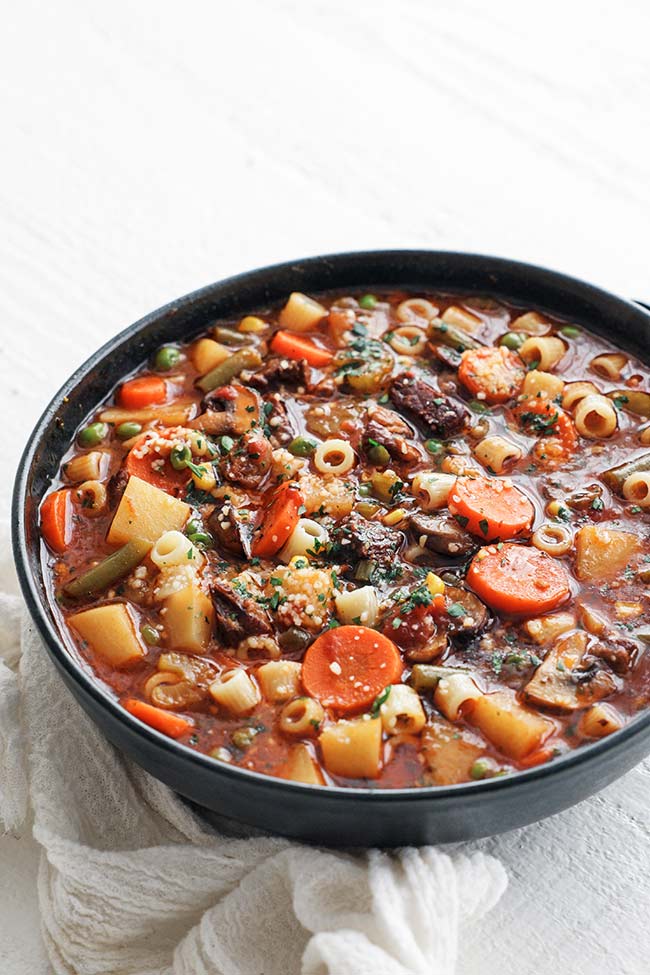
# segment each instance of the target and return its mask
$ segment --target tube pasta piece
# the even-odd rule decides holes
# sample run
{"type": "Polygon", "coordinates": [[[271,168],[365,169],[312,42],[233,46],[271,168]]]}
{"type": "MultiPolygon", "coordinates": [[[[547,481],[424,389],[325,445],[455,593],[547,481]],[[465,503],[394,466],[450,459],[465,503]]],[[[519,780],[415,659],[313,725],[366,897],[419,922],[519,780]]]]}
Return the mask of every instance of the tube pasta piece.
{"type": "Polygon", "coordinates": [[[535,362],[538,369],[542,371],[548,371],[558,364],[566,352],[566,346],[562,340],[553,336],[536,336],[526,340],[519,349],[519,355],[527,363],[535,362]]]}
{"type": "Polygon", "coordinates": [[[310,556],[321,557],[329,542],[329,535],[326,529],[316,521],[302,517],[298,522],[286,544],[279,554],[280,560],[288,564],[294,557],[306,557],[310,556]]]}
{"type": "Polygon", "coordinates": [[[88,480],[78,485],[74,490],[74,496],[76,500],[90,517],[96,517],[105,510],[107,502],[107,491],[105,486],[101,481],[95,480],[88,480]]]}
{"type": "Polygon", "coordinates": [[[281,731],[288,735],[296,737],[314,737],[318,731],[324,719],[324,710],[318,701],[309,697],[300,697],[289,702],[283,707],[279,717],[279,726],[281,731]]]}
{"type": "Polygon", "coordinates": [[[591,360],[589,368],[604,378],[610,381],[619,381],[623,371],[628,362],[627,356],[622,353],[607,353],[598,356],[591,360]]]}
{"type": "Polygon", "coordinates": [[[561,397],[565,386],[564,380],[552,373],[534,369],[528,372],[524,380],[522,389],[522,393],[530,397],[540,396],[544,396],[551,400],[561,397]]]}
{"type": "Polygon", "coordinates": [[[608,398],[600,394],[590,394],[579,401],[575,409],[574,420],[577,432],[582,436],[591,439],[597,439],[608,438],[616,431],[618,423],[616,409],[608,398]]]}
{"type": "Polygon", "coordinates": [[[500,474],[510,469],[522,456],[522,451],[517,445],[499,436],[489,436],[480,441],[474,449],[474,454],[484,467],[495,474],[500,474]]]}
{"type": "Polygon", "coordinates": [[[550,555],[557,557],[565,554],[569,552],[573,546],[573,540],[571,531],[565,526],[558,524],[546,523],[533,533],[531,540],[533,545],[540,550],[545,552],[550,555]]]}
{"type": "Polygon", "coordinates": [[[128,606],[124,603],[113,603],[84,610],[70,617],[70,624],[88,647],[108,664],[119,669],[126,668],[144,657],[146,651],[138,635],[135,621],[128,606]]]}
{"type": "Polygon", "coordinates": [[[272,660],[258,668],[256,676],[263,695],[267,700],[274,703],[287,701],[298,694],[300,690],[300,681],[301,665],[298,661],[282,660],[272,660]]]}
{"type": "Polygon", "coordinates": [[[334,438],[325,441],[316,448],[313,458],[315,468],[321,473],[340,476],[351,470],[356,465],[356,459],[353,449],[347,441],[338,438],[334,438]]]}
{"type": "Polygon", "coordinates": [[[164,620],[168,646],[172,648],[183,648],[198,653],[204,652],[207,648],[211,638],[214,615],[212,600],[198,587],[198,582],[194,581],[184,588],[173,593],[164,600],[164,620]]]}
{"type": "Polygon", "coordinates": [[[428,322],[435,318],[439,314],[439,309],[426,299],[418,298],[411,298],[403,301],[397,306],[396,313],[397,320],[407,323],[415,321],[424,321],[428,322]]]}
{"type": "Polygon", "coordinates": [[[516,760],[521,760],[538,748],[554,730],[555,726],[552,720],[535,713],[519,704],[511,690],[503,690],[484,695],[476,701],[470,715],[470,722],[477,726],[489,741],[507,756],[516,760]]]}
{"type": "Polygon", "coordinates": [[[67,480],[72,484],[87,481],[98,481],[102,478],[103,469],[108,465],[106,463],[108,455],[105,451],[92,451],[75,457],[64,465],[64,473],[67,480]]]}
{"type": "Polygon", "coordinates": [[[394,351],[401,355],[414,356],[421,355],[427,344],[427,338],[426,333],[415,325],[405,325],[395,329],[389,334],[388,341],[394,351]]]}
{"type": "Polygon", "coordinates": [[[600,394],[599,390],[591,381],[578,381],[566,384],[563,391],[562,398],[562,406],[564,410],[573,410],[581,400],[590,395],[595,394],[600,394]]]}
{"type": "Polygon", "coordinates": [[[537,644],[541,646],[550,644],[563,633],[574,628],[576,624],[576,618],[574,614],[569,612],[561,612],[531,619],[525,622],[523,626],[528,635],[537,644]]]}
{"type": "Polygon", "coordinates": [[[625,499],[644,508],[650,507],[650,471],[639,471],[631,474],[624,481],[622,487],[622,493],[625,499]]]}
{"type": "Polygon", "coordinates": [[[219,678],[210,685],[209,692],[216,703],[231,713],[238,716],[250,713],[260,701],[260,694],[259,689],[247,672],[243,668],[226,670],[219,678]]]}
{"type": "Polygon", "coordinates": [[[474,681],[468,674],[458,672],[439,679],[434,694],[434,702],[443,715],[450,720],[458,720],[463,706],[467,701],[477,701],[483,694],[474,681]]]}
{"type": "Polygon", "coordinates": [[[297,292],[293,292],[279,315],[279,324],[283,328],[299,332],[309,331],[316,327],[327,314],[327,310],[318,302],[304,294],[297,292]]]}
{"type": "Polygon", "coordinates": [[[421,508],[425,511],[436,510],[446,506],[449,494],[457,479],[455,475],[428,471],[417,473],[412,482],[412,492],[421,508]]]}
{"type": "Polygon", "coordinates": [[[382,723],[380,717],[372,718],[365,716],[357,719],[339,721],[326,727],[321,734],[319,740],[325,767],[331,774],[347,778],[378,778],[381,768],[382,723]]]}
{"type": "Polygon", "coordinates": [[[477,316],[470,312],[456,305],[450,305],[444,312],[441,317],[442,321],[448,325],[452,325],[470,334],[475,334],[480,328],[482,324],[482,320],[477,316]]]}
{"type": "Polygon", "coordinates": [[[318,764],[311,754],[307,745],[303,743],[296,743],[291,749],[287,760],[280,773],[282,778],[311,785],[326,785],[325,780],[318,764]]]}
{"type": "Polygon", "coordinates": [[[375,586],[368,585],[357,589],[335,593],[334,597],[337,616],[340,622],[346,624],[358,623],[371,627],[375,624],[378,614],[379,603],[375,586]]]}
{"type": "Polygon", "coordinates": [[[108,544],[122,544],[134,538],[139,538],[154,544],[165,531],[181,529],[187,520],[190,510],[189,505],[141,479],[131,475],[116,512],[107,536],[108,544]]]}
{"type": "Polygon", "coordinates": [[[174,566],[185,565],[189,562],[194,566],[200,566],[203,561],[203,555],[184,534],[176,530],[172,530],[163,533],[151,549],[150,556],[153,563],[159,568],[168,568],[174,566]]]}
{"type": "Polygon", "coordinates": [[[405,684],[393,684],[390,688],[387,698],[380,706],[380,715],[383,729],[386,734],[392,735],[403,734],[419,734],[426,722],[426,718],[419,695],[413,688],[405,684]]]}
{"type": "Polygon", "coordinates": [[[579,733],[590,738],[601,738],[613,733],[623,727],[623,719],[617,710],[609,704],[598,702],[590,707],[581,717],[578,727],[579,733]]]}
{"type": "Polygon", "coordinates": [[[522,332],[534,336],[546,335],[550,330],[550,323],[537,312],[527,312],[513,320],[509,327],[510,331],[515,332],[522,332]]]}

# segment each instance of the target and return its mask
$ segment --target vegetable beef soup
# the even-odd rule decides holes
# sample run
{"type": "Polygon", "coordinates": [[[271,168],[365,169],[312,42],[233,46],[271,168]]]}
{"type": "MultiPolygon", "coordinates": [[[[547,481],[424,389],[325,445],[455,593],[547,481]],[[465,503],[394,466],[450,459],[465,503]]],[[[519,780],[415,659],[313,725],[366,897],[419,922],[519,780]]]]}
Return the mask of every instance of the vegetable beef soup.
{"type": "Polygon", "coordinates": [[[388,292],[380,294],[290,295],[284,306],[213,324],[198,338],[162,347],[81,427],[41,508],[43,552],[54,608],[70,646],[133,717],[217,761],[309,784],[393,788],[445,785],[514,774],[618,730],[649,702],[650,678],[644,647],[650,637],[650,398],[647,368],[576,324],[486,298],[388,292]]]}

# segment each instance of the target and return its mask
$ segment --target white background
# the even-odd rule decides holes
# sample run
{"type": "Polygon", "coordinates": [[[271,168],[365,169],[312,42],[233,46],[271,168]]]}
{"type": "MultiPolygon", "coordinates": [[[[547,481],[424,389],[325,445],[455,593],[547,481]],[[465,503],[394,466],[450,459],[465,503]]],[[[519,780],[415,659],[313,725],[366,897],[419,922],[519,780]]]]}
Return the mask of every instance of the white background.
{"type": "MultiPolygon", "coordinates": [[[[650,6],[643,0],[526,3],[473,0],[377,2],[366,0],[195,2],[62,0],[55,5],[23,0],[5,7],[0,32],[0,403],[3,420],[0,503],[4,512],[21,447],[40,411],[68,374],[108,337],[155,306],[231,272],[301,255],[369,247],[435,247],[494,253],[550,265],[627,295],[650,296],[650,6]]],[[[506,861],[512,884],[501,906],[463,943],[462,974],[641,975],[650,965],[649,771],[636,770],[599,797],[547,823],[487,844],[506,861]]],[[[28,836],[0,841],[0,954],[2,975],[39,975],[49,971],[40,946],[35,889],[37,852],[28,836]]]]}

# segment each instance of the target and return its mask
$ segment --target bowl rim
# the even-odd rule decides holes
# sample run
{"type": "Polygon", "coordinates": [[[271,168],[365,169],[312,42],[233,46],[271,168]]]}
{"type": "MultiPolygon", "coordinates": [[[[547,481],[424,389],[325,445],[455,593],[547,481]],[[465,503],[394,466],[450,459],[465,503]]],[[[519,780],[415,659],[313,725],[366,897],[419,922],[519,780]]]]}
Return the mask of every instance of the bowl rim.
{"type": "Polygon", "coordinates": [[[110,338],[78,367],[51,398],[28,437],[18,465],[11,503],[12,548],[20,587],[31,617],[56,664],[104,711],[138,738],[190,766],[195,765],[216,776],[257,785],[274,792],[327,798],[336,801],[439,802],[477,795],[486,796],[549,778],[569,774],[577,767],[595,763],[605,754],[623,751],[630,741],[650,730],[650,707],[636,715],[618,731],[558,756],[548,763],[510,775],[445,786],[417,786],[395,789],[367,787],[318,786],[285,779],[218,761],[153,729],[128,713],[93,674],[74,659],[44,608],[28,558],[29,544],[26,533],[26,506],[29,488],[29,474],[44,431],[51,422],[61,405],[85,375],[118,347],[167,314],[180,311],[184,306],[211,296],[214,292],[253,282],[256,278],[325,264],[340,265],[372,257],[402,261],[437,258],[443,261],[479,261],[496,270],[516,270],[524,278],[526,274],[551,276],[556,284],[579,289],[594,300],[614,302],[650,320],[650,312],[642,305],[578,278],[550,268],[508,258],[471,252],[430,249],[394,249],[390,248],[337,252],[284,261],[238,273],[200,287],[151,311],[110,338]]]}

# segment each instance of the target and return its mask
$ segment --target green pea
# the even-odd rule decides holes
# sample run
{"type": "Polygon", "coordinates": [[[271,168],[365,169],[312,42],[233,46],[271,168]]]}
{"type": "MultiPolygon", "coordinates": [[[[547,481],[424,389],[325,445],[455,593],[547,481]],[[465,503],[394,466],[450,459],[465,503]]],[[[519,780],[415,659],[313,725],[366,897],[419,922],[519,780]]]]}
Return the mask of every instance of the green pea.
{"type": "Polygon", "coordinates": [[[363,483],[359,485],[357,490],[360,497],[370,497],[372,490],[370,483],[363,483]]]}
{"type": "Polygon", "coordinates": [[[142,430],[142,425],[136,422],[128,421],[119,425],[116,429],[116,434],[120,440],[127,440],[139,434],[142,430]]]}
{"type": "Polygon", "coordinates": [[[567,338],[574,339],[578,337],[581,333],[581,329],[576,326],[564,326],[560,331],[561,334],[567,338]]]}
{"type": "Polygon", "coordinates": [[[359,299],[359,305],[362,309],[367,310],[372,310],[377,306],[378,300],[375,295],[370,294],[366,294],[359,299]]]}
{"type": "Polygon", "coordinates": [[[521,333],[509,332],[503,335],[499,341],[499,345],[503,346],[511,350],[515,351],[519,349],[525,340],[525,336],[521,333]]]}
{"type": "Polygon", "coordinates": [[[160,640],[160,634],[154,627],[149,624],[144,624],[141,629],[141,635],[146,644],[150,646],[155,646],[159,644],[160,640]]]}
{"type": "Polygon", "coordinates": [[[431,454],[435,455],[440,453],[444,450],[444,446],[440,441],[433,439],[428,439],[424,444],[426,450],[431,454]]]}
{"type": "Polygon", "coordinates": [[[289,452],[295,456],[302,457],[310,456],[315,450],[317,446],[317,443],[305,437],[300,436],[296,438],[289,444],[288,448],[289,452]]]}
{"type": "Polygon", "coordinates": [[[481,414],[489,412],[489,406],[485,403],[477,399],[469,401],[468,405],[471,410],[476,413],[481,414]]]}
{"type": "Polygon", "coordinates": [[[479,780],[488,777],[492,772],[492,768],[490,762],[484,758],[480,758],[475,760],[470,769],[469,773],[471,778],[475,780],[479,780]]]}
{"type": "Polygon", "coordinates": [[[175,445],[170,452],[170,462],[173,468],[179,471],[187,468],[189,462],[191,462],[192,454],[189,446],[185,444],[186,445],[175,445]]]}
{"type": "Polygon", "coordinates": [[[387,449],[382,445],[378,444],[372,446],[368,453],[368,458],[373,465],[382,467],[387,465],[390,460],[390,455],[387,449]]]}
{"type": "Polygon", "coordinates": [[[94,422],[81,430],[78,436],[78,442],[85,447],[90,447],[98,445],[108,434],[109,430],[108,425],[102,422],[94,422]]]}
{"type": "Polygon", "coordinates": [[[155,356],[154,363],[156,369],[162,371],[168,371],[176,366],[179,362],[181,358],[181,354],[179,350],[173,346],[162,346],[157,352],[155,356]]]}
{"type": "Polygon", "coordinates": [[[195,545],[201,548],[211,548],[214,543],[213,537],[210,533],[202,531],[197,531],[187,535],[190,542],[195,545]]]}

